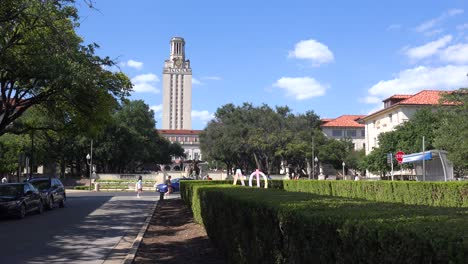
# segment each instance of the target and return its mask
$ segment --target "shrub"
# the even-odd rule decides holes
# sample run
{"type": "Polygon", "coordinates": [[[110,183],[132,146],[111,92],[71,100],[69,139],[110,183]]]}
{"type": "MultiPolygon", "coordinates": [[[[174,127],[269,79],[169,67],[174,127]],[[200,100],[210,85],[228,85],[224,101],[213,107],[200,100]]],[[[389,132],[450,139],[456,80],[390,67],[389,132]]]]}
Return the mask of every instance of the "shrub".
{"type": "Polygon", "coordinates": [[[451,207],[468,207],[468,182],[425,182],[403,181],[319,181],[301,180],[297,181],[291,180],[285,180],[283,183],[284,190],[295,192],[304,192],[322,195],[326,195],[353,198],[357,198],[375,201],[401,203],[411,205],[421,205],[451,207]]]}
{"type": "Polygon", "coordinates": [[[226,185],[192,184],[192,208],[196,221],[203,223],[210,237],[231,263],[464,263],[468,255],[468,209],[406,205],[318,195],[313,194],[249,188],[226,185]]]}

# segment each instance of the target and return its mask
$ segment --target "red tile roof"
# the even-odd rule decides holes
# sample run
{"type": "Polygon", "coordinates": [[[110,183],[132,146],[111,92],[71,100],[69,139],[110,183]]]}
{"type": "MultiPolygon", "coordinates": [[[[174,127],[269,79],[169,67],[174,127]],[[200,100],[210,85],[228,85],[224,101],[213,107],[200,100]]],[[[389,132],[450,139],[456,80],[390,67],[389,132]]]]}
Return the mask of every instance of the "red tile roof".
{"type": "MultiPolygon", "coordinates": [[[[394,104],[389,107],[379,110],[366,116],[366,119],[371,116],[392,108],[403,105],[439,105],[439,100],[442,94],[446,93],[450,93],[450,91],[432,90],[423,90],[411,96],[394,104]]],[[[397,98],[397,96],[402,96],[398,98],[403,98],[407,95],[395,95],[383,101],[385,101],[391,98],[397,98]]],[[[453,105],[456,103],[447,102],[449,103],[442,103],[442,105],[453,105]]]]}
{"type": "Polygon", "coordinates": [[[385,101],[391,99],[405,99],[413,96],[414,95],[409,95],[398,94],[394,95],[382,101],[385,101]]]}
{"type": "Polygon", "coordinates": [[[400,102],[399,103],[399,104],[406,105],[437,105],[441,96],[442,93],[446,93],[446,91],[445,91],[424,90],[400,102]]]}
{"type": "Polygon", "coordinates": [[[160,134],[183,135],[196,135],[200,134],[202,130],[180,130],[162,129],[158,129],[158,131],[160,134]]]}
{"type": "Polygon", "coordinates": [[[321,125],[321,127],[355,127],[359,128],[364,127],[364,124],[358,123],[357,120],[361,118],[365,117],[365,115],[342,115],[342,116],[327,122],[321,125]]]}

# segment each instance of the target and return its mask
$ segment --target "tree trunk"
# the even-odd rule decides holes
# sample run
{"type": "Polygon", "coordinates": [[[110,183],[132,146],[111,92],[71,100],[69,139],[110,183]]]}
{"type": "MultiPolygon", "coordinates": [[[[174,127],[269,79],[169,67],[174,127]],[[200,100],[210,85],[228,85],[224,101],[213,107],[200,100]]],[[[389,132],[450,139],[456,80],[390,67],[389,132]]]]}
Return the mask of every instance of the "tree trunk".
{"type": "Polygon", "coordinates": [[[306,162],[307,172],[309,176],[309,179],[313,179],[314,177],[314,175],[312,175],[313,171],[311,162],[306,158],[305,160],[306,162]]]}
{"type": "Polygon", "coordinates": [[[257,167],[257,169],[261,170],[262,168],[262,166],[260,160],[258,158],[256,153],[253,153],[255,162],[257,167]]]}

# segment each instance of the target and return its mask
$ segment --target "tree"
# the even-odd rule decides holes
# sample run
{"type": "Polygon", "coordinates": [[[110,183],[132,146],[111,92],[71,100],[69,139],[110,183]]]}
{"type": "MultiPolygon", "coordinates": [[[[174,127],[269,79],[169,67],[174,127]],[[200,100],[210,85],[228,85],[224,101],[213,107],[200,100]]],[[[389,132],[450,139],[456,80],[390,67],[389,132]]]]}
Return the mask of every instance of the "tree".
{"type": "Polygon", "coordinates": [[[112,172],[133,172],[141,170],[147,164],[161,164],[169,163],[172,156],[184,156],[183,148],[178,144],[172,144],[168,141],[160,136],[155,129],[156,123],[154,119],[154,112],[141,100],[131,101],[125,100],[120,108],[114,114],[110,123],[100,137],[96,138],[95,158],[95,162],[100,167],[101,171],[112,172]]]}
{"type": "Polygon", "coordinates": [[[245,102],[242,106],[235,106],[231,104],[224,105],[217,110],[214,118],[200,135],[201,148],[204,154],[205,159],[219,161],[225,163],[229,171],[234,165],[240,166],[245,170],[250,170],[258,168],[268,173],[273,173],[279,171],[280,165],[287,166],[293,166],[294,170],[301,171],[307,167],[311,167],[309,160],[312,156],[312,136],[311,131],[315,131],[314,136],[318,143],[323,137],[323,133],[317,132],[320,122],[320,118],[311,111],[301,115],[294,116],[288,107],[277,107],[273,109],[266,104],[257,107],[245,102]]]}
{"type": "Polygon", "coordinates": [[[452,106],[441,108],[440,112],[441,116],[441,123],[439,127],[435,132],[436,136],[434,142],[435,147],[448,151],[448,159],[453,162],[455,171],[458,176],[462,176],[468,173],[468,111],[468,88],[462,88],[458,90],[447,94],[441,98],[442,102],[453,102],[452,106]]]}
{"type": "Polygon", "coordinates": [[[92,122],[100,116],[98,111],[101,103],[107,101],[102,99],[110,96],[121,98],[127,96],[131,88],[131,82],[122,72],[110,72],[107,67],[114,65],[113,61],[108,58],[104,58],[94,55],[97,44],[83,45],[81,38],[74,32],[78,25],[78,18],[77,11],[71,0],[38,1],[32,0],[2,0],[0,7],[0,62],[0,135],[9,131],[11,123],[17,119],[32,106],[40,104],[51,109],[61,109],[65,106],[69,108],[69,113],[95,124],[100,122],[92,122]]]}
{"type": "MultiPolygon", "coordinates": [[[[434,148],[435,131],[441,126],[439,114],[430,108],[423,108],[418,110],[410,120],[396,127],[394,131],[383,133],[378,136],[379,147],[373,149],[370,154],[365,157],[364,161],[360,164],[360,168],[364,167],[374,173],[384,176],[390,170],[390,166],[386,163],[386,157],[389,152],[394,154],[398,151],[402,151],[406,153],[422,152],[422,137],[425,136],[425,150],[435,149],[434,148]]],[[[412,165],[404,165],[405,168],[412,165]]]]}

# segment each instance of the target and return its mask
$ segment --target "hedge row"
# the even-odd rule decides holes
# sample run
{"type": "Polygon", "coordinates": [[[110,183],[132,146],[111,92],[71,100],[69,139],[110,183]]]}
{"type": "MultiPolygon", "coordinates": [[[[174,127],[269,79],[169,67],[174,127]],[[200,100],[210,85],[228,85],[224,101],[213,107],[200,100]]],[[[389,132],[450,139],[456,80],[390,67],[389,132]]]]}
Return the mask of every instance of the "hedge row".
{"type": "Polygon", "coordinates": [[[451,207],[468,207],[468,182],[425,182],[403,181],[331,181],[301,180],[297,181],[291,180],[284,180],[283,185],[284,191],[303,192],[318,194],[352,198],[357,198],[375,201],[386,202],[401,203],[411,205],[421,205],[451,207]]]}
{"type": "Polygon", "coordinates": [[[182,200],[184,200],[188,207],[192,207],[192,197],[194,196],[193,192],[193,188],[194,186],[205,185],[227,185],[232,184],[232,181],[226,180],[212,180],[208,181],[204,180],[189,180],[187,181],[181,181],[180,184],[180,193],[182,200]]]}
{"type": "Polygon", "coordinates": [[[468,256],[468,209],[405,205],[327,196],[304,193],[236,187],[224,185],[191,184],[192,197],[185,197],[192,206],[195,219],[204,224],[208,234],[230,263],[419,263],[466,263],[468,256]]]}

